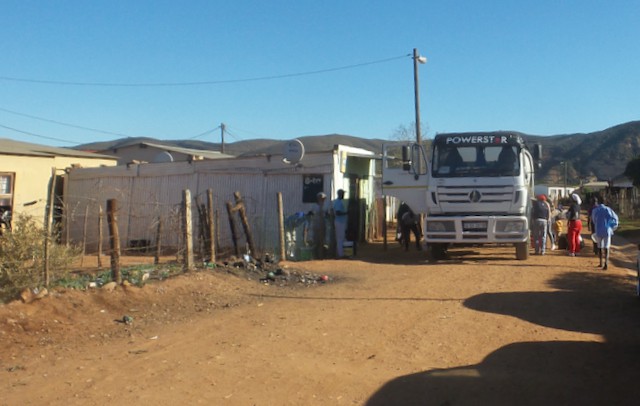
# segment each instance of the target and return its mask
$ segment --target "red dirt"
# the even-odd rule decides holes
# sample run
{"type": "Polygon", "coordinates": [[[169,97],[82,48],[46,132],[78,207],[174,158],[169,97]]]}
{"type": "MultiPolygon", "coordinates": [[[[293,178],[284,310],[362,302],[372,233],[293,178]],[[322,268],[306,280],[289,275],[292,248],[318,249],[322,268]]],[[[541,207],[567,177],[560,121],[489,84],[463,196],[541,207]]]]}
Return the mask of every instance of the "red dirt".
{"type": "Polygon", "coordinates": [[[357,259],[316,261],[285,264],[291,268],[329,277],[327,284],[265,284],[245,273],[231,274],[218,269],[191,273],[160,282],[156,280],[142,287],[119,287],[110,293],[103,289],[83,291],[57,291],[30,304],[15,302],[0,307],[0,405],[33,404],[66,405],[136,404],[295,405],[350,405],[579,404],[584,405],[635,404],[640,397],[639,375],[640,357],[640,302],[635,298],[634,257],[623,255],[622,246],[615,250],[609,271],[599,270],[588,246],[581,257],[571,258],[558,251],[516,262],[513,247],[452,249],[452,259],[435,264],[427,262],[422,251],[404,252],[394,243],[385,252],[379,242],[361,248],[357,259]],[[124,314],[134,318],[131,324],[122,323],[124,314]]]}

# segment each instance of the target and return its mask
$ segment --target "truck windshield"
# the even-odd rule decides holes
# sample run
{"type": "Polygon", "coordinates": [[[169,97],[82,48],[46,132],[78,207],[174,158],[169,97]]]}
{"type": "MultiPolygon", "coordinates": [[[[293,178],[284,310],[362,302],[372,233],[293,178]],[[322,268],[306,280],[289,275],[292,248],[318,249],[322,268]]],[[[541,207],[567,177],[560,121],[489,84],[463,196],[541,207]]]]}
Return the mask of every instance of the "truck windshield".
{"type": "Polygon", "coordinates": [[[517,176],[520,170],[520,166],[518,157],[519,153],[519,147],[511,145],[485,146],[449,146],[435,145],[432,163],[432,175],[435,177],[484,177],[517,176]]]}

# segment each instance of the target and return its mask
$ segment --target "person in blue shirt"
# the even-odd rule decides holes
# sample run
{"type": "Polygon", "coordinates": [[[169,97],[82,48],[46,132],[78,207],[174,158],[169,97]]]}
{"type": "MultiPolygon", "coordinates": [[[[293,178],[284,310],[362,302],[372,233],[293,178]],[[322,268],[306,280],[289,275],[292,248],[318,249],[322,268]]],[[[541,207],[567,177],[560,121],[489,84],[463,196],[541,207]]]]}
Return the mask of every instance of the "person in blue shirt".
{"type": "Polygon", "coordinates": [[[611,242],[611,238],[619,223],[618,215],[607,205],[607,199],[603,198],[602,203],[592,210],[591,218],[595,240],[598,245],[599,251],[599,258],[600,262],[599,266],[604,270],[608,270],[608,264],[611,242]]]}
{"type": "Polygon", "coordinates": [[[337,191],[337,199],[333,203],[334,224],[336,243],[336,257],[341,259],[344,255],[344,243],[346,232],[347,222],[348,216],[344,201],[345,192],[342,188],[337,191]]]}

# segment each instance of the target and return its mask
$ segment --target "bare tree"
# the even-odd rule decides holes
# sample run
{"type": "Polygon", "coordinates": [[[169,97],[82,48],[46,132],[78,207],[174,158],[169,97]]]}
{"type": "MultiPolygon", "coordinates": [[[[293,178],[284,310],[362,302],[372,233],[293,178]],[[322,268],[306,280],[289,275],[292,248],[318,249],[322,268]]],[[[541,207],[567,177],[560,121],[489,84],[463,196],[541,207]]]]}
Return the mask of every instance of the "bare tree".
{"type": "MultiPolygon", "coordinates": [[[[397,141],[403,141],[412,142],[416,140],[415,122],[413,122],[408,125],[401,124],[395,129],[391,135],[390,139],[397,141]]],[[[429,138],[427,137],[428,131],[428,126],[421,124],[421,132],[423,140],[429,138]]]]}

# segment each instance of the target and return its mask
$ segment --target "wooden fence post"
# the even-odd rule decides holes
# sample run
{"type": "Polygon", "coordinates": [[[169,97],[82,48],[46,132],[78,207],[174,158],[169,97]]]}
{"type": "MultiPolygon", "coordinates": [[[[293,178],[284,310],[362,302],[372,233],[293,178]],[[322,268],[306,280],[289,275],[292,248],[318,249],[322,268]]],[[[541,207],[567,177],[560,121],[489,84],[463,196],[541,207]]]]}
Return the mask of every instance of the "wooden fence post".
{"type": "Polygon", "coordinates": [[[382,225],[383,231],[382,230],[383,238],[383,250],[386,251],[387,249],[388,244],[387,239],[387,231],[388,233],[387,224],[387,199],[385,194],[382,198],[383,202],[383,227],[382,225]]]}
{"type": "Polygon", "coordinates": [[[213,196],[213,190],[208,188],[207,193],[207,209],[208,229],[209,245],[210,263],[215,263],[216,259],[215,234],[214,207],[213,196]]]}
{"type": "Polygon", "coordinates": [[[244,230],[251,255],[255,257],[257,254],[253,240],[252,234],[246,214],[244,203],[240,194],[237,190],[234,195],[236,202],[236,208],[239,213],[242,225],[244,230]]]}
{"type": "Polygon", "coordinates": [[[154,263],[155,265],[159,264],[160,260],[161,250],[161,246],[162,224],[162,220],[161,216],[158,216],[158,221],[156,234],[155,249],[154,263]]]}
{"type": "Polygon", "coordinates": [[[82,256],[81,258],[80,265],[82,268],[84,261],[84,257],[86,253],[87,228],[89,210],[89,206],[88,204],[85,208],[85,213],[83,225],[83,229],[82,248],[82,256]]]}
{"type": "Polygon", "coordinates": [[[277,195],[278,213],[279,232],[280,252],[280,260],[282,261],[286,260],[285,234],[284,227],[284,219],[283,202],[282,193],[278,191],[277,195]]]}
{"type": "Polygon", "coordinates": [[[51,240],[51,230],[53,213],[55,201],[56,168],[52,166],[50,185],[45,216],[45,220],[44,227],[45,231],[44,242],[44,276],[45,286],[49,288],[50,282],[49,257],[49,248],[51,240]]]}
{"type": "Polygon", "coordinates": [[[103,215],[104,217],[103,209],[101,204],[99,204],[98,227],[98,236],[97,259],[97,264],[100,269],[103,265],[102,262],[102,258],[103,236],[103,215]]]}
{"type": "Polygon", "coordinates": [[[208,228],[206,211],[206,207],[201,201],[200,196],[196,196],[195,201],[198,214],[198,231],[197,233],[199,237],[197,246],[200,254],[201,258],[205,258],[208,254],[208,246],[207,242],[208,238],[208,228]]]}
{"type": "Polygon", "coordinates": [[[184,267],[184,271],[190,271],[194,269],[193,237],[192,211],[191,208],[191,193],[189,189],[185,189],[183,192],[183,222],[184,226],[185,248],[184,267]]]}
{"type": "Polygon", "coordinates": [[[237,238],[237,232],[235,224],[233,217],[233,214],[234,210],[232,205],[231,202],[227,202],[226,205],[229,221],[231,233],[232,238],[234,247],[234,252],[235,256],[239,256],[239,250],[237,238]]]}
{"type": "Polygon", "coordinates": [[[117,199],[109,199],[107,202],[107,218],[110,236],[110,243],[111,269],[112,279],[118,284],[122,284],[122,278],[120,270],[120,242],[117,215],[117,199]]]}

